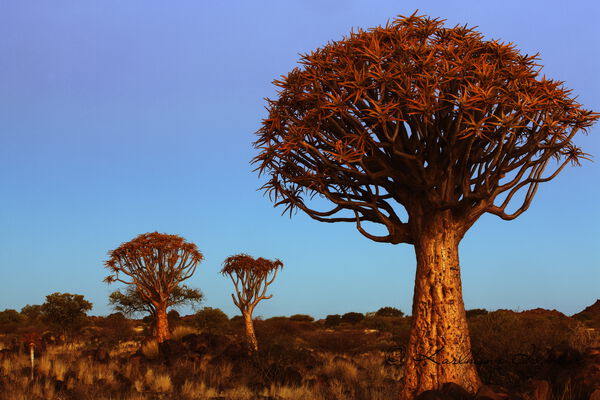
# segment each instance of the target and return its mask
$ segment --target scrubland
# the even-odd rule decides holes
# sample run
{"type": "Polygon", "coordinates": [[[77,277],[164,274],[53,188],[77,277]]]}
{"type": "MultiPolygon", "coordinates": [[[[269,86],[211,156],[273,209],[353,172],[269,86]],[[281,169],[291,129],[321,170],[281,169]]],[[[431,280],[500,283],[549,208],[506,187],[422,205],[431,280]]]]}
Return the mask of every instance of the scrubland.
{"type": "MultiPolygon", "coordinates": [[[[361,399],[381,400],[395,398],[402,375],[403,349],[408,340],[410,317],[368,317],[357,323],[328,324],[310,319],[280,317],[254,321],[260,348],[258,353],[250,356],[245,349],[242,320],[221,321],[218,325],[200,327],[190,319],[183,318],[172,322],[172,339],[161,346],[149,338],[150,327],[143,321],[94,317],[76,333],[64,337],[46,333],[36,345],[33,378],[29,350],[22,340],[23,333],[17,328],[0,336],[0,400],[72,399],[76,400],[209,399],[213,400],[288,399],[340,400],[361,399]]],[[[501,310],[468,317],[475,359],[482,380],[488,384],[521,391],[524,398],[535,398],[526,391],[533,380],[547,379],[551,387],[550,399],[578,399],[582,396],[576,380],[564,380],[556,369],[568,370],[569,355],[548,362],[548,357],[562,348],[581,355],[591,348],[600,347],[598,332],[585,323],[555,312],[536,310],[521,313],[501,310]]]]}

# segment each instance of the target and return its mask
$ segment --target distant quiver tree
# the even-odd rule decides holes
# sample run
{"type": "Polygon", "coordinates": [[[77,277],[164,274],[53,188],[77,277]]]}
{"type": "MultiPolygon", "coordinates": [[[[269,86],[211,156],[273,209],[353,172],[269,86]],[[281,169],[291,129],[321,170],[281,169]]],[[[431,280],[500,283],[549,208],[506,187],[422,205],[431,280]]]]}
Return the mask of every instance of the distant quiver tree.
{"type": "MultiPolygon", "coordinates": [[[[131,316],[140,313],[149,313],[155,321],[156,319],[156,311],[155,307],[152,303],[145,300],[138,290],[136,286],[130,285],[123,290],[119,290],[115,291],[109,295],[109,305],[116,311],[128,316],[131,316]]],[[[194,308],[203,300],[204,295],[200,290],[191,288],[186,285],[182,284],[175,287],[170,293],[169,299],[167,307],[172,308],[187,306],[194,308]]]]}
{"type": "Polygon", "coordinates": [[[247,254],[238,254],[227,258],[224,262],[221,274],[229,276],[233,283],[235,288],[235,294],[232,294],[232,298],[235,305],[240,309],[245,323],[245,327],[248,346],[250,353],[254,353],[258,351],[258,344],[254,330],[252,315],[255,308],[260,301],[272,298],[272,295],[266,295],[267,287],[274,281],[278,271],[283,267],[283,263],[279,260],[270,260],[263,258],[259,258],[255,259],[247,254]]]}
{"type": "Polygon", "coordinates": [[[173,293],[177,291],[181,282],[192,276],[203,257],[195,244],[187,242],[180,236],[155,232],[142,234],[130,241],[122,244],[117,248],[108,253],[110,258],[105,262],[105,267],[112,273],[104,279],[109,284],[116,281],[135,286],[135,294],[149,306],[155,317],[155,332],[156,340],[160,343],[169,338],[169,332],[167,316],[167,308],[172,305],[173,293]]]}
{"type": "Polygon", "coordinates": [[[268,99],[268,117],[264,119],[254,145],[259,153],[253,160],[260,175],[269,177],[262,188],[285,213],[300,210],[319,222],[353,222],[360,233],[373,241],[396,244],[405,243],[414,245],[417,263],[408,354],[400,397],[408,400],[424,390],[439,388],[445,382],[455,382],[474,392],[481,384],[474,364],[465,361],[472,357],[461,287],[458,246],[468,229],[486,212],[511,221],[528,209],[540,183],[554,179],[567,164],[578,164],[587,156],[572,140],[578,132],[585,132],[600,115],[582,108],[560,82],[539,75],[538,55],[521,55],[513,45],[485,39],[479,32],[465,26],[443,27],[444,21],[414,14],[366,31],[360,30],[301,57],[300,66],[273,83],[280,88],[276,100],[268,99]],[[420,355],[435,355],[436,363],[425,360],[420,355]]]}

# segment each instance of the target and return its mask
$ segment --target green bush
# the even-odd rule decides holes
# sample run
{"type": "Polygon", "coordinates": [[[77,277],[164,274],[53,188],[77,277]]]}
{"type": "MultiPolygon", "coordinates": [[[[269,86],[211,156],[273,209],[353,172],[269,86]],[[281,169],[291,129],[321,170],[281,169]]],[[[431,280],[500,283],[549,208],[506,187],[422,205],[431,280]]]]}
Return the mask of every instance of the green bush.
{"type": "Polygon", "coordinates": [[[22,323],[25,319],[20,313],[13,309],[5,309],[4,311],[0,311],[0,332],[5,333],[11,333],[15,331],[22,323]]]}
{"type": "Polygon", "coordinates": [[[180,314],[177,310],[173,309],[167,313],[167,318],[170,330],[171,329],[175,327],[180,324],[181,318],[180,314]]]}
{"type": "Polygon", "coordinates": [[[44,321],[57,330],[67,333],[74,333],[84,326],[88,322],[87,317],[87,311],[92,310],[92,303],[85,300],[83,295],[57,292],[46,296],[46,301],[41,307],[41,311],[44,321]]]}
{"type": "Polygon", "coordinates": [[[214,332],[221,331],[228,325],[229,319],[227,315],[221,310],[217,308],[205,307],[194,314],[193,321],[195,326],[205,331],[214,332]]]}
{"type": "Polygon", "coordinates": [[[376,316],[381,317],[403,317],[404,313],[400,310],[396,308],[392,307],[381,307],[375,314],[376,316]]]}
{"type": "Polygon", "coordinates": [[[341,321],[342,323],[355,324],[356,324],[364,320],[365,318],[364,314],[356,312],[350,312],[343,315],[342,314],[341,321]]]}
{"type": "Polygon", "coordinates": [[[101,335],[100,339],[102,343],[112,346],[118,344],[119,342],[127,340],[133,337],[134,333],[131,323],[122,313],[118,312],[108,315],[107,317],[101,318],[96,322],[96,326],[101,327],[101,335]]]}
{"type": "Polygon", "coordinates": [[[466,314],[467,318],[475,317],[481,315],[485,315],[489,313],[486,309],[472,309],[470,310],[466,310],[466,314]]]}
{"type": "Polygon", "coordinates": [[[546,351],[554,346],[564,342],[570,345],[575,344],[578,321],[573,320],[564,315],[543,310],[539,313],[535,310],[519,313],[507,310],[498,310],[469,320],[469,327],[474,357],[482,378],[486,382],[503,385],[510,385],[535,375],[539,370],[546,356],[546,351]]]}
{"type": "Polygon", "coordinates": [[[362,322],[362,326],[368,329],[375,329],[380,331],[391,332],[393,331],[396,325],[398,325],[400,318],[386,317],[374,316],[372,317],[366,317],[362,322]]]}
{"type": "Polygon", "coordinates": [[[339,314],[336,314],[332,315],[327,315],[325,321],[325,325],[328,327],[333,327],[338,326],[341,322],[341,317],[339,314]]]}
{"type": "Polygon", "coordinates": [[[296,314],[289,317],[290,321],[299,322],[313,322],[314,320],[314,318],[312,316],[303,314],[296,314]]]}

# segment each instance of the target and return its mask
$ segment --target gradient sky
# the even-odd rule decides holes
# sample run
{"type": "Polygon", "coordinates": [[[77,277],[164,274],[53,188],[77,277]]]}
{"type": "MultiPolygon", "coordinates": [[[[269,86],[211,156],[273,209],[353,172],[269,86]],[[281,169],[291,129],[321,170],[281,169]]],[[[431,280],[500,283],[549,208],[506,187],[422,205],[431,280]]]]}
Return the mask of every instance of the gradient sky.
{"type": "MultiPolygon", "coordinates": [[[[106,252],[142,233],[156,231],[180,235],[196,243],[206,258],[188,284],[205,292],[204,306],[219,307],[231,316],[239,313],[231,301],[232,282],[218,274],[225,257],[242,252],[283,261],[285,266],[272,287],[273,299],[261,302],[254,314],[265,317],[306,313],[319,318],[335,313],[374,311],[383,306],[395,306],[410,314],[415,270],[413,246],[374,243],[360,235],[352,224],[323,224],[299,213],[289,219],[256,189],[262,184],[248,161],[256,154],[251,145],[262,118],[266,117],[264,98],[276,96],[272,80],[292,70],[301,54],[343,37],[354,27],[369,28],[414,11],[447,20],[446,25],[469,24],[491,39],[514,42],[523,53],[540,53],[546,76],[565,81],[585,107],[600,112],[600,56],[598,22],[600,3],[593,1],[343,1],[339,0],[263,1],[73,1],[25,1],[3,2],[0,6],[0,309],[43,303],[46,295],[57,291],[82,294],[95,305],[91,314],[108,315],[107,296],[120,286],[104,284],[106,252]]],[[[460,246],[465,307],[522,310],[541,307],[574,314],[600,298],[600,127],[575,141],[597,160],[563,172],[558,178],[541,186],[530,210],[510,223],[490,215],[483,216],[469,231],[460,246]]]]}

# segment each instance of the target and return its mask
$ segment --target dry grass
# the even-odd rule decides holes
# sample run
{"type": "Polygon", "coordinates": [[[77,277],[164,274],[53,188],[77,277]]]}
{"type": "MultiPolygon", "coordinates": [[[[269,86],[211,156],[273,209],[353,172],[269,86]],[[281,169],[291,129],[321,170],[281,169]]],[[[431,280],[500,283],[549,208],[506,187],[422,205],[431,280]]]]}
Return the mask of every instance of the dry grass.
{"type": "Polygon", "coordinates": [[[205,399],[213,397],[218,397],[219,393],[216,389],[209,387],[203,382],[199,383],[191,380],[186,380],[181,389],[181,394],[187,399],[192,400],[201,399],[205,399]]]}
{"type": "Polygon", "coordinates": [[[171,339],[178,340],[179,340],[185,336],[191,334],[197,334],[201,332],[199,330],[189,326],[184,325],[180,325],[180,326],[175,327],[173,331],[171,333],[171,339]]]}
{"type": "Polygon", "coordinates": [[[149,359],[153,359],[157,358],[159,354],[159,350],[157,341],[155,340],[150,340],[141,345],[141,351],[144,356],[149,359]]]}
{"type": "MultiPolygon", "coordinates": [[[[231,400],[255,400],[261,396],[287,400],[350,400],[359,399],[382,400],[396,397],[402,372],[401,367],[386,364],[383,349],[388,349],[393,343],[374,351],[373,345],[362,349],[360,334],[370,337],[377,334],[359,332],[349,336],[347,341],[358,350],[352,353],[337,353],[322,348],[338,346],[332,342],[339,339],[342,331],[335,331],[336,335],[314,329],[300,332],[291,340],[290,335],[284,332],[279,340],[277,334],[263,335],[273,341],[262,343],[263,358],[255,359],[205,354],[202,358],[178,359],[168,366],[160,360],[157,343],[153,341],[143,342],[130,341],[115,345],[110,352],[111,360],[102,363],[80,355],[84,348],[81,342],[57,346],[50,346],[44,354],[36,355],[35,378],[29,381],[29,354],[11,354],[0,359],[1,382],[0,400],[109,400],[147,400],[162,399],[207,400],[219,397],[231,400]],[[141,360],[127,362],[127,358],[138,350],[144,355],[141,360]],[[295,373],[296,379],[287,379],[295,373]]],[[[525,347],[526,342],[516,342],[517,336],[533,340],[532,330],[543,339],[542,344],[551,344],[562,339],[580,350],[599,341],[597,333],[575,324],[564,330],[555,330],[553,324],[531,326],[520,323],[511,313],[479,318],[472,331],[478,337],[475,343],[487,343],[491,358],[497,352],[515,352],[525,347]],[[530,336],[523,336],[519,329],[526,329],[530,336]]],[[[578,396],[574,389],[566,387],[554,395],[553,400],[572,400],[578,396]]],[[[179,327],[172,333],[175,339],[198,331],[192,328],[179,327]]]]}

